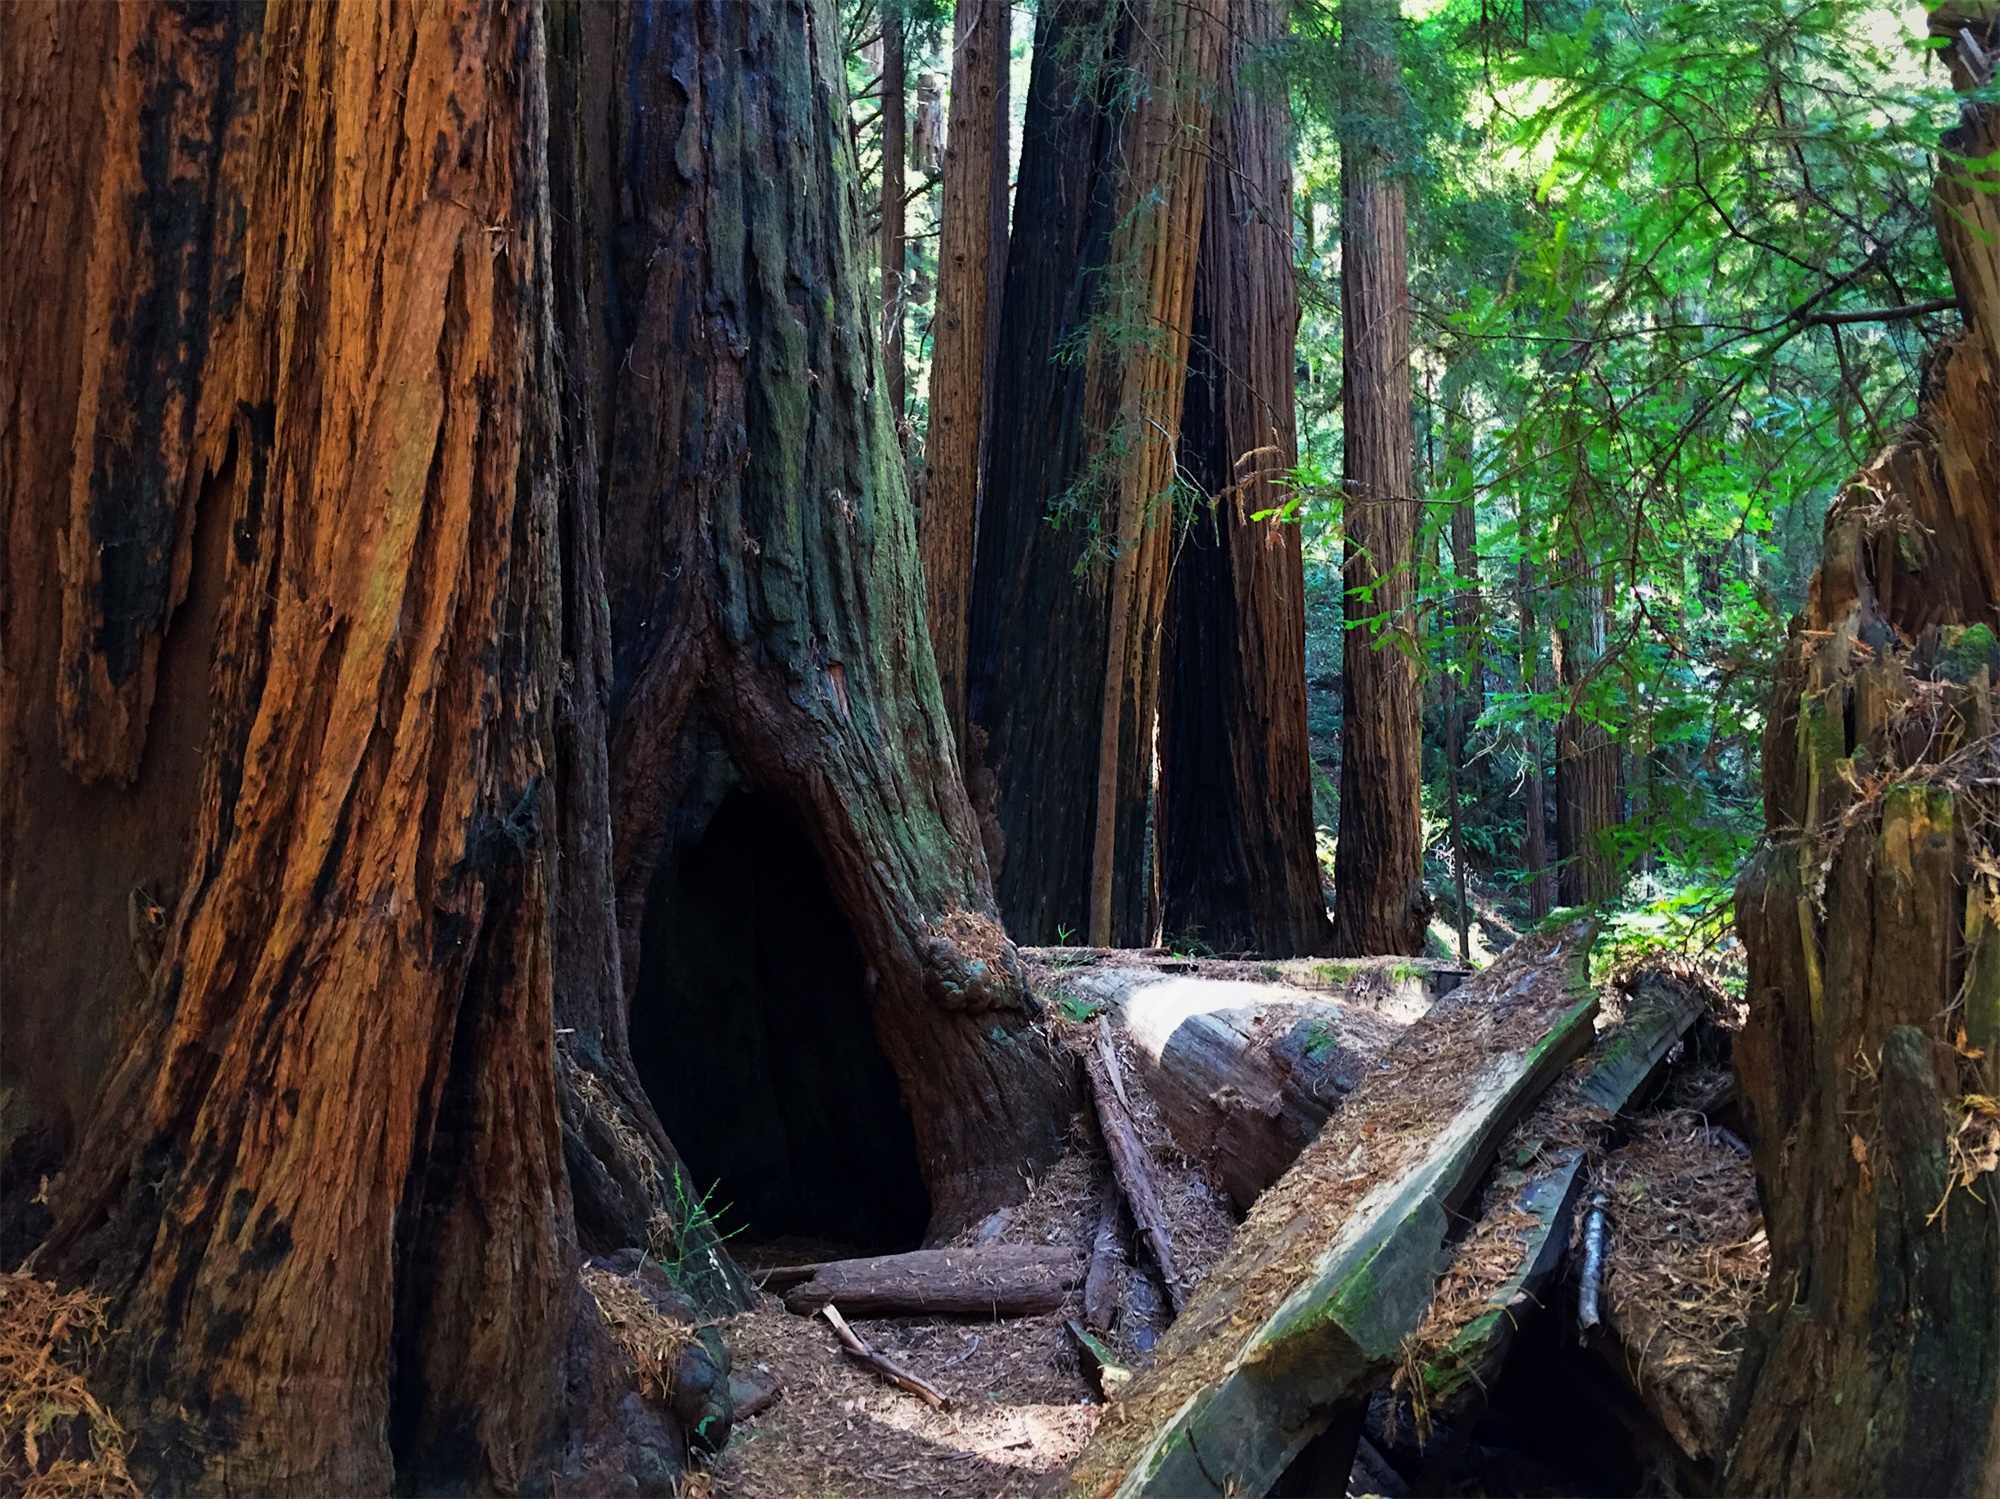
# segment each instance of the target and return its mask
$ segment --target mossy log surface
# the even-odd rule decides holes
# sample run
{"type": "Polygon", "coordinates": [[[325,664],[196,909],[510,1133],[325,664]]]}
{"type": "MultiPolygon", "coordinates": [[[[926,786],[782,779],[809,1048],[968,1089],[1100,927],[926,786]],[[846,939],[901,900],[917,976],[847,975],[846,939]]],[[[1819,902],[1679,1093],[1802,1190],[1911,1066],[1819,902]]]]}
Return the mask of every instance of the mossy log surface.
{"type": "Polygon", "coordinates": [[[1286,1176],[1256,1204],[1225,1261],[1203,1282],[1127,1399],[1113,1408],[1072,1474],[1071,1493],[1095,1496],[1264,1494],[1337,1409],[1386,1372],[1428,1308],[1451,1217],[1463,1207],[1503,1137],[1591,1040],[1598,1001],[1587,985],[1588,923],[1519,942],[1495,966],[1443,999],[1383,1060],[1286,1176]]]}

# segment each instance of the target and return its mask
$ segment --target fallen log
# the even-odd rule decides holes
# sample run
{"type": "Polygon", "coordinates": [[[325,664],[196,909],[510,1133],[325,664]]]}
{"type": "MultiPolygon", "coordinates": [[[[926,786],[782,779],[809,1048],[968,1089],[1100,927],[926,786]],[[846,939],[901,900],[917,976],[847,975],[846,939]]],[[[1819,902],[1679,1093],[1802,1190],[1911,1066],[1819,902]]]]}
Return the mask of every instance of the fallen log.
{"type": "Polygon", "coordinates": [[[1158,1358],[1111,1410],[1071,1475],[1072,1493],[1093,1496],[1265,1494],[1302,1449],[1389,1368],[1428,1308],[1452,1215],[1462,1208],[1507,1132],[1591,1041],[1597,1002],[1587,983],[1588,922],[1518,942],[1495,965],[1446,997],[1382,1059],[1289,1172],[1254,1207],[1228,1256],[1200,1285],[1188,1309],[1163,1338],[1158,1358]]]}
{"type": "Polygon", "coordinates": [[[1118,1308],[1118,1272],[1124,1267],[1125,1257],[1119,1220],[1122,1209],[1119,1190],[1114,1182],[1107,1187],[1102,1195],[1085,1284],[1084,1302],[1085,1322],[1092,1330],[1101,1333],[1109,1330],[1118,1308]]]}
{"type": "Polygon", "coordinates": [[[1115,1178],[1153,1255],[1176,1316],[1184,1307],[1185,1295],[1179,1280],[1172,1245],[1171,1229],[1159,1195],[1149,1155],[1129,1114],[1129,1103],[1125,1100],[1116,1051],[1107,1026],[1100,1020],[1097,1030],[1097,1049],[1088,1066],[1098,1121],[1115,1178]]]}
{"type": "Polygon", "coordinates": [[[785,1306],[795,1314],[809,1315],[835,1301],[858,1316],[933,1315],[1023,1316],[1054,1311],[1083,1276],[1082,1258],[1067,1248],[1032,1245],[985,1245],[827,1262],[817,1266],[814,1275],[785,1294],[785,1306]]]}
{"type": "Polygon", "coordinates": [[[819,1308],[835,1332],[844,1352],[855,1361],[864,1365],[890,1383],[918,1397],[943,1413],[953,1409],[952,1401],[934,1386],[899,1365],[878,1351],[850,1327],[837,1307],[831,1303],[819,1308]]]}
{"type": "Polygon", "coordinates": [[[1431,1419],[1458,1415],[1500,1367],[1522,1318],[1541,1302],[1564,1262],[1581,1193],[1587,1152],[1611,1124],[1651,1094],[1709,1005],[1708,992],[1698,980],[1649,971],[1628,984],[1624,1017],[1600,1034],[1582,1071],[1573,1071],[1516,1130],[1513,1161],[1505,1161],[1488,1190],[1482,1221],[1460,1243],[1397,1383],[1412,1397],[1421,1436],[1431,1419]]]}
{"type": "MultiPolygon", "coordinates": [[[[1240,1212],[1278,1178],[1405,1026],[1375,1007],[1279,983],[1252,983],[1120,966],[1065,978],[1076,995],[1105,1005],[1137,1061],[1140,1081],[1174,1141],[1186,1154],[1211,1164],[1240,1212]]],[[[1420,975],[1408,981],[1420,991],[1425,981],[1420,975]]]]}

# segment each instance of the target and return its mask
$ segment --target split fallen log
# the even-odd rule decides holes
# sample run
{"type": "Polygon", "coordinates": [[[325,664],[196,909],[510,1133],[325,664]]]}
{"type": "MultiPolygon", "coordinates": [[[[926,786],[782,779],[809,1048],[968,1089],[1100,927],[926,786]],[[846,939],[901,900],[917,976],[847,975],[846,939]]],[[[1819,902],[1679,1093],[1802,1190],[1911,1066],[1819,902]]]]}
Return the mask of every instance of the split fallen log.
{"type": "Polygon", "coordinates": [[[1597,1002],[1587,983],[1588,922],[1518,942],[1496,964],[1445,998],[1382,1059],[1289,1172],[1254,1207],[1228,1256],[1207,1278],[1163,1341],[1156,1361],[1109,1413],[1071,1475],[1072,1493],[1093,1496],[1265,1494],[1303,1448],[1388,1369],[1428,1308],[1452,1215],[1462,1208],[1507,1132],[1592,1040],[1597,1002]]]}
{"type": "Polygon", "coordinates": [[[872,1370],[885,1380],[925,1401],[941,1412],[949,1412],[953,1407],[951,1400],[935,1387],[879,1352],[849,1326],[837,1307],[830,1303],[820,1309],[834,1331],[845,1353],[851,1358],[872,1370]]]}
{"type": "Polygon", "coordinates": [[[1427,1317],[1413,1361],[1418,1385],[1399,1375],[1416,1405],[1420,1433],[1430,1419],[1457,1417],[1499,1370],[1519,1325],[1549,1290],[1564,1262],[1582,1190],[1587,1151],[1614,1122],[1650,1095],[1708,1007],[1708,994],[1699,981],[1664,972],[1642,974],[1628,986],[1624,1018],[1597,1038],[1584,1071],[1570,1074],[1519,1127],[1516,1160],[1504,1163],[1488,1190],[1482,1221],[1461,1241],[1440,1286],[1441,1299],[1427,1317]],[[1426,1347],[1435,1328],[1436,1346],[1426,1347]]]}
{"type": "Polygon", "coordinates": [[[1107,1400],[1116,1399],[1133,1377],[1131,1369],[1119,1361],[1109,1346],[1071,1318],[1064,1324],[1077,1343],[1082,1361],[1097,1385],[1101,1396],[1107,1400]]]}
{"type": "Polygon", "coordinates": [[[1097,1049],[1088,1066],[1097,1116],[1116,1180],[1155,1259],[1176,1316],[1186,1303],[1173,1254],[1171,1230],[1154,1178],[1150,1156],[1131,1119],[1122,1084],[1116,1050],[1107,1025],[1100,1019],[1097,1030],[1097,1049]]]}
{"type": "Polygon", "coordinates": [[[1030,1245],[984,1245],[827,1262],[816,1267],[814,1275],[785,1294],[785,1306],[795,1314],[809,1315],[834,1302],[861,1316],[937,1315],[1024,1316],[1056,1310],[1085,1273],[1082,1259],[1071,1249],[1030,1245]]]}
{"type": "MultiPolygon", "coordinates": [[[[1190,1156],[1211,1164],[1240,1212],[1281,1175],[1405,1026],[1374,1007],[1280,983],[1257,983],[1164,973],[1154,969],[1119,967],[1065,979],[1078,995],[1106,1004],[1138,1063],[1139,1080],[1178,1146],[1190,1156]]],[[[1409,980],[1420,991],[1424,977],[1409,980]]]]}
{"type": "Polygon", "coordinates": [[[1118,1273],[1126,1261],[1119,1220],[1123,1208],[1119,1190],[1114,1181],[1102,1194],[1089,1265],[1085,1280],[1084,1302],[1085,1320],[1088,1327],[1100,1333],[1110,1330],[1118,1307],[1118,1273]]]}

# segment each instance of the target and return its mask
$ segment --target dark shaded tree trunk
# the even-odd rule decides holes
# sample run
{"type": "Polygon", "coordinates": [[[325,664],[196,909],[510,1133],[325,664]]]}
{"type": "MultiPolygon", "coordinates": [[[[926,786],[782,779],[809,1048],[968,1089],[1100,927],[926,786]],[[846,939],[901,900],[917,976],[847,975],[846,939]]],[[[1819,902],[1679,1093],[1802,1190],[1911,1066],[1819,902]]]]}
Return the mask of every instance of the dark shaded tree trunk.
{"type": "Polygon", "coordinates": [[[1286,504],[1285,476],[1298,462],[1293,387],[1298,304],[1291,263],[1290,114],[1283,97],[1242,70],[1282,29],[1282,9],[1268,0],[1233,0],[1225,77],[1234,87],[1211,129],[1211,148],[1218,164],[1207,177],[1180,448],[1180,467],[1210,499],[1181,536],[1169,589],[1160,708],[1158,838],[1163,929],[1215,949],[1286,956],[1329,951],[1331,936],[1316,860],[1304,671],[1303,564],[1299,528],[1274,514],[1286,504]]]}
{"type": "MultiPolygon", "coordinates": [[[[1543,746],[1545,742],[1540,717],[1529,714],[1522,722],[1523,833],[1522,860],[1527,877],[1527,895],[1530,914],[1536,919],[1548,915],[1555,901],[1548,849],[1546,788],[1543,746]]],[[[1536,586],[1533,563],[1524,551],[1518,563],[1516,601],[1520,635],[1520,674],[1523,693],[1544,692],[1540,631],[1535,604],[1536,586]]]]}
{"type": "Polygon", "coordinates": [[[1007,0],[960,0],[955,27],[950,123],[944,157],[937,302],[933,322],[924,490],[919,533],[929,599],[928,622],[943,695],[957,745],[964,746],[966,657],[974,549],[990,372],[999,323],[989,312],[996,249],[1004,256],[1004,226],[1009,150],[1006,84],[1010,17],[1007,0]],[[1002,231],[993,231],[996,190],[1002,231]]]}
{"type": "Polygon", "coordinates": [[[968,670],[971,747],[994,780],[995,810],[988,845],[1010,930],[1040,943],[1083,932],[1129,945],[1149,940],[1155,924],[1149,832],[1159,656],[1170,541],[1169,511],[1206,162],[1205,137],[1223,30],[1219,11],[1182,0],[1127,6],[1068,0],[1040,12],[994,390],[990,485],[980,511],[968,670]]]}
{"type": "Polygon", "coordinates": [[[1622,757],[1620,747],[1604,726],[1577,706],[1606,649],[1607,588],[1598,581],[1596,567],[1577,567],[1581,580],[1572,592],[1568,618],[1555,635],[1555,677],[1570,696],[1570,710],[1558,721],[1556,737],[1556,844],[1559,900],[1565,905],[1590,905],[1616,897],[1622,884],[1620,859],[1606,836],[1623,821],[1622,757]]]}
{"type": "Polygon", "coordinates": [[[17,9],[0,46],[0,235],[16,273],[0,296],[4,557],[0,914],[6,1085],[26,1099],[27,1135],[73,1141],[35,1266],[105,1293],[119,1327],[104,1371],[148,1488],[292,1492],[672,1486],[689,1430],[636,1404],[577,1278],[579,1253],[672,1238],[689,1297],[715,1311],[741,1297],[628,1052],[650,893],[731,786],[762,798],[798,829],[867,985],[863,1017],[901,1095],[939,1231],[1020,1194],[1020,1164],[1052,1157],[1072,1099],[1031,1025],[1031,1000],[995,909],[926,651],[915,531],[874,346],[832,19],[818,4],[492,5],[466,0],[391,13],[312,5],[17,9]]]}
{"type": "MultiPolygon", "coordinates": [[[[1342,146],[1342,310],[1344,385],[1345,636],[1340,801],[1334,908],[1337,949],[1347,955],[1421,952],[1431,905],[1423,884],[1421,813],[1421,707],[1412,619],[1418,502],[1414,499],[1407,229],[1403,189],[1379,144],[1357,139],[1342,146]]],[[[1343,42],[1351,72],[1369,92],[1375,113],[1388,114],[1395,100],[1397,9],[1374,0],[1349,0],[1343,11],[1343,42]]]]}
{"type": "Polygon", "coordinates": [[[881,363],[892,423],[901,426],[905,408],[904,322],[908,295],[906,276],[907,110],[906,17],[900,6],[885,3],[881,8],[882,33],[880,235],[881,363]]]}
{"type": "MultiPolygon", "coordinates": [[[[1947,1494],[1992,1492],[2000,1478],[2000,1227],[1992,1197],[2000,1134],[1989,1100],[2000,1091],[2000,886],[1991,860],[2000,808],[2000,748],[1991,699],[2000,668],[2000,485],[1991,394],[2000,364],[2000,239],[1991,189],[1946,166],[1937,185],[1939,231],[1970,325],[1929,367],[1918,425],[1860,474],[1828,513],[1821,565],[1782,659],[1763,747],[1767,845],[1737,885],[1738,927],[1749,958],[1749,1018],[1736,1050],[1772,1253],[1772,1285],[1751,1328],[1744,1372],[1746,1415],[1730,1460],[1729,1491],[1756,1494],[1947,1494]]],[[[1962,55],[1960,26],[1991,42],[1993,12],[1934,11],[1962,89],[1984,80],[1985,66],[1962,55]]],[[[2000,116],[1981,105],[1946,143],[1947,161],[1986,160],[2000,143],[2000,116]]]]}

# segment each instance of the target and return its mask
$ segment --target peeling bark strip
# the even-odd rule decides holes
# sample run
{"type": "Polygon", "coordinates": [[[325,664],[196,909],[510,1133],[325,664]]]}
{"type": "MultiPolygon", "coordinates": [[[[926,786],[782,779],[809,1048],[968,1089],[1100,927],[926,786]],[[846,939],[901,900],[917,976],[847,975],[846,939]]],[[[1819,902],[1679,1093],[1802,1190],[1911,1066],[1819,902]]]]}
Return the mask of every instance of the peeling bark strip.
{"type": "MultiPolygon", "coordinates": [[[[1748,1405],[1728,1463],[1728,1491],[1756,1494],[1993,1492],[2000,1479],[2000,1257],[1988,1166],[1995,1135],[1985,1100],[2000,1093],[2000,897],[1991,863],[2000,806],[2000,742],[1992,702],[2000,665],[2000,460],[1994,393],[2000,386],[2000,259],[1988,186],[1940,166],[1937,224],[1969,326],[1932,361],[1913,432],[1860,472],[1830,510],[1807,607],[1782,656],[1763,747],[1767,847],[1737,884],[1738,927],[1749,959],[1749,1018],[1736,1050],[1771,1252],[1772,1289],[1749,1329],[1741,1378],[1748,1405]]],[[[1944,5],[1930,16],[1962,89],[1984,81],[1962,43],[1993,46],[2000,6],[1944,5]]],[[[1972,105],[1940,162],[1986,161],[2000,144],[2000,111],[1972,105]]]]}
{"type": "Polygon", "coordinates": [[[1305,682],[1304,584],[1300,528],[1274,515],[1287,503],[1285,480],[1297,461],[1294,367],[1299,309],[1292,262],[1291,121],[1283,92],[1244,68],[1283,31],[1283,8],[1269,0],[1230,0],[1226,105],[1213,122],[1210,148],[1219,165],[1207,172],[1179,461],[1210,502],[1183,531],[1167,602],[1160,706],[1158,828],[1162,928],[1170,937],[1197,936],[1212,951],[1288,956],[1329,952],[1332,940],[1315,848],[1305,682]]]}
{"type": "Polygon", "coordinates": [[[223,168],[233,128],[256,104],[254,71],[260,12],[248,6],[132,5],[119,6],[117,54],[100,105],[107,132],[96,190],[94,237],[89,247],[82,380],[77,403],[68,523],[59,558],[64,581],[59,702],[63,753],[70,770],[85,779],[134,780],[144,746],[162,636],[187,587],[194,506],[186,475],[214,319],[240,295],[242,205],[223,168]]]}
{"type": "Polygon", "coordinates": [[[1157,1358],[1108,1414],[1071,1475],[1069,1493],[1087,1497],[1264,1494],[1337,1409],[1386,1372],[1428,1307],[1452,1215],[1463,1206],[1509,1128],[1590,1043],[1597,1001],[1587,984],[1588,923],[1517,943],[1497,963],[1437,1003],[1354,1094],[1287,1174],[1256,1203],[1224,1261],[1203,1281],[1161,1343],[1157,1358]]]}
{"type": "Polygon", "coordinates": [[[217,708],[189,886],[171,929],[151,1011],[57,1193],[57,1226],[42,1261],[111,1292],[122,1326],[123,1415],[143,1432],[133,1454],[150,1487],[373,1493],[424,1480],[424,1462],[448,1459],[480,1486],[514,1487],[553,1436],[575,1289],[573,1239],[557,1138],[543,848],[547,686],[554,676],[550,390],[534,344],[547,304],[538,14],[465,1],[398,12],[279,3],[267,11],[244,233],[242,298],[205,376],[204,407],[255,414],[235,427],[234,556],[216,655],[217,708]]]}
{"type": "Polygon", "coordinates": [[[969,674],[970,718],[986,738],[986,764],[997,778],[1001,904],[1016,935],[1043,943],[1088,928],[1099,945],[1148,941],[1155,911],[1147,849],[1163,616],[1171,535],[1171,497],[1207,160],[1205,142],[1222,47],[1222,7],[1207,0],[1064,0],[1040,13],[1030,89],[994,397],[992,465],[975,566],[969,674]]]}

